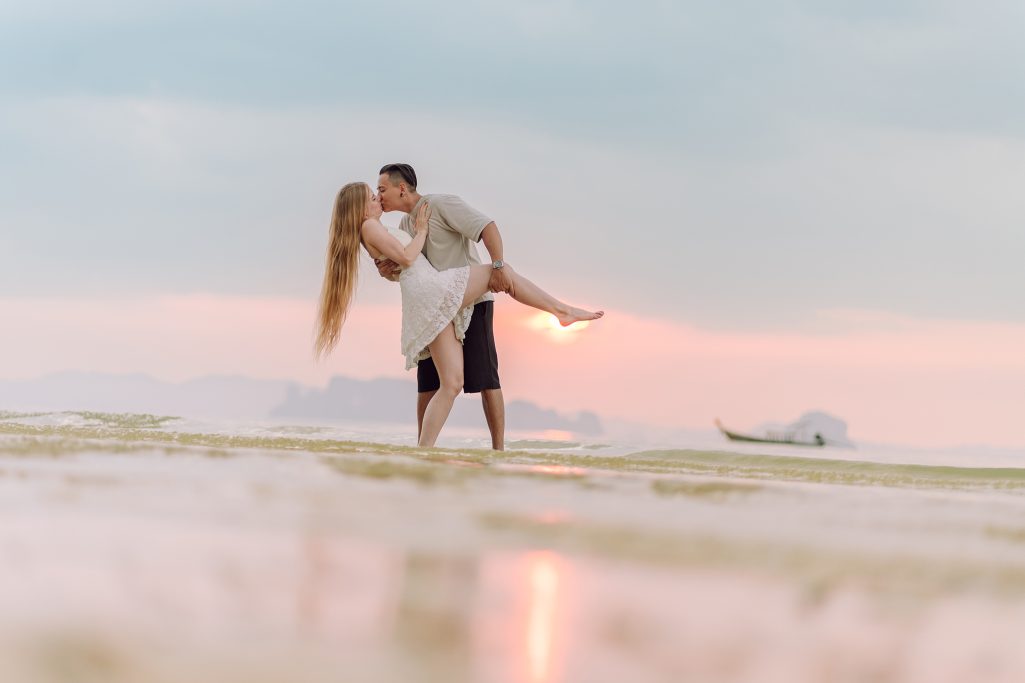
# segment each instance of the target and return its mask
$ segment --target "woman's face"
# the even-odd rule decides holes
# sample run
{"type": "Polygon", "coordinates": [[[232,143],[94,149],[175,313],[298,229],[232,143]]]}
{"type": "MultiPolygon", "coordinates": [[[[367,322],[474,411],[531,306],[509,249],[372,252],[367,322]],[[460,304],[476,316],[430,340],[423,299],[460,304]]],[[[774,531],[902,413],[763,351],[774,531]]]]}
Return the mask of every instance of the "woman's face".
{"type": "Polygon", "coordinates": [[[383,213],[380,197],[368,189],[368,197],[365,212],[366,218],[379,218],[383,213]]]}

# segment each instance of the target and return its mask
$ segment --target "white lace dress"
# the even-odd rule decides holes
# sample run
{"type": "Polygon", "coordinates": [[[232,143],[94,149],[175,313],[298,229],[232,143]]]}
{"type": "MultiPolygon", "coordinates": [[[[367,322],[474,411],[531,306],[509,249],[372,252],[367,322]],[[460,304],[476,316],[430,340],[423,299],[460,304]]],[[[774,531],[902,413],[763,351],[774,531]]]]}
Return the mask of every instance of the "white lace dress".
{"type": "MultiPolygon", "coordinates": [[[[406,370],[416,367],[418,361],[431,356],[427,347],[449,323],[453,323],[456,337],[459,341],[463,340],[473,312],[473,306],[461,307],[469,277],[469,266],[439,271],[433,267],[424,255],[420,254],[411,266],[402,270],[399,280],[402,298],[401,350],[406,359],[406,370]]],[[[405,247],[413,238],[401,230],[388,229],[405,247]]]]}

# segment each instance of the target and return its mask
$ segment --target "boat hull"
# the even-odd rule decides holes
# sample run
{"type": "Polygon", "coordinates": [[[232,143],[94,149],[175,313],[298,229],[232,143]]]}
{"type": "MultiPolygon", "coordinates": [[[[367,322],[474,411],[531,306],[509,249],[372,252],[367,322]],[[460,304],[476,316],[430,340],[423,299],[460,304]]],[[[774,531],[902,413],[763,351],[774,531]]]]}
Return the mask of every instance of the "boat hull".
{"type": "Polygon", "coordinates": [[[717,420],[716,425],[723,435],[732,441],[752,443],[756,443],[779,444],[814,447],[821,447],[825,445],[825,441],[817,433],[815,441],[803,441],[784,437],[776,438],[757,437],[734,432],[727,429],[717,420]]]}

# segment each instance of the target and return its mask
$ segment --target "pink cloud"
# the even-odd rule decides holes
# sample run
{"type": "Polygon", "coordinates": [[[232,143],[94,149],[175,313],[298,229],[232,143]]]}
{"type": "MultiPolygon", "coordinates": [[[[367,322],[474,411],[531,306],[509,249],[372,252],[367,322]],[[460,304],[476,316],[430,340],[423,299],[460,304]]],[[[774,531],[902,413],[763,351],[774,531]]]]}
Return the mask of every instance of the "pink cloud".
{"type": "MultiPolygon", "coordinates": [[[[496,328],[506,398],[526,398],[562,410],[591,409],[605,415],[663,426],[708,427],[716,416],[742,428],[767,420],[788,420],[811,408],[825,409],[849,421],[854,438],[933,445],[973,442],[1021,446],[1025,436],[1017,421],[1025,408],[1025,324],[911,318],[869,311],[830,311],[822,313],[807,332],[716,331],[673,321],[635,316],[617,310],[580,332],[558,335],[537,326],[537,313],[501,300],[496,308],[496,328]]],[[[291,299],[193,295],[95,300],[0,298],[0,318],[6,324],[0,378],[26,378],[68,369],[102,372],[144,372],[172,382],[208,374],[238,374],[324,384],[331,375],[414,377],[403,372],[399,344],[400,315],[395,305],[355,305],[337,350],[323,365],[313,363],[311,347],[315,302],[291,299]]]]}
{"type": "Polygon", "coordinates": [[[855,437],[935,446],[959,443],[1025,444],[1025,434],[1018,417],[1025,408],[1025,325],[964,321],[924,320],[865,311],[824,312],[818,325],[823,331],[782,333],[715,331],[670,321],[638,317],[615,311],[579,335],[574,344],[541,346],[527,324],[530,314],[511,307],[502,307],[496,334],[502,342],[503,380],[510,393],[549,397],[559,405],[586,407],[633,420],[668,426],[708,427],[717,416],[743,427],[770,420],[790,420],[808,409],[821,408],[847,419],[855,437]]]}

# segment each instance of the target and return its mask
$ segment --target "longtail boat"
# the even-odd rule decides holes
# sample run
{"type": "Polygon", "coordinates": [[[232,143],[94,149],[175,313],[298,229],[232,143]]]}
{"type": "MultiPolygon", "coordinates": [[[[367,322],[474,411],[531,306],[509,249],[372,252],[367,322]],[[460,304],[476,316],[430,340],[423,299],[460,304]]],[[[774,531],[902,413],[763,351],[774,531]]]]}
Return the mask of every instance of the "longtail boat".
{"type": "Polygon", "coordinates": [[[731,441],[758,443],[785,444],[792,445],[820,447],[825,445],[825,440],[819,433],[815,433],[811,441],[800,440],[795,437],[795,432],[768,432],[764,437],[759,437],[737,433],[726,429],[717,418],[715,422],[718,429],[731,441]]]}

